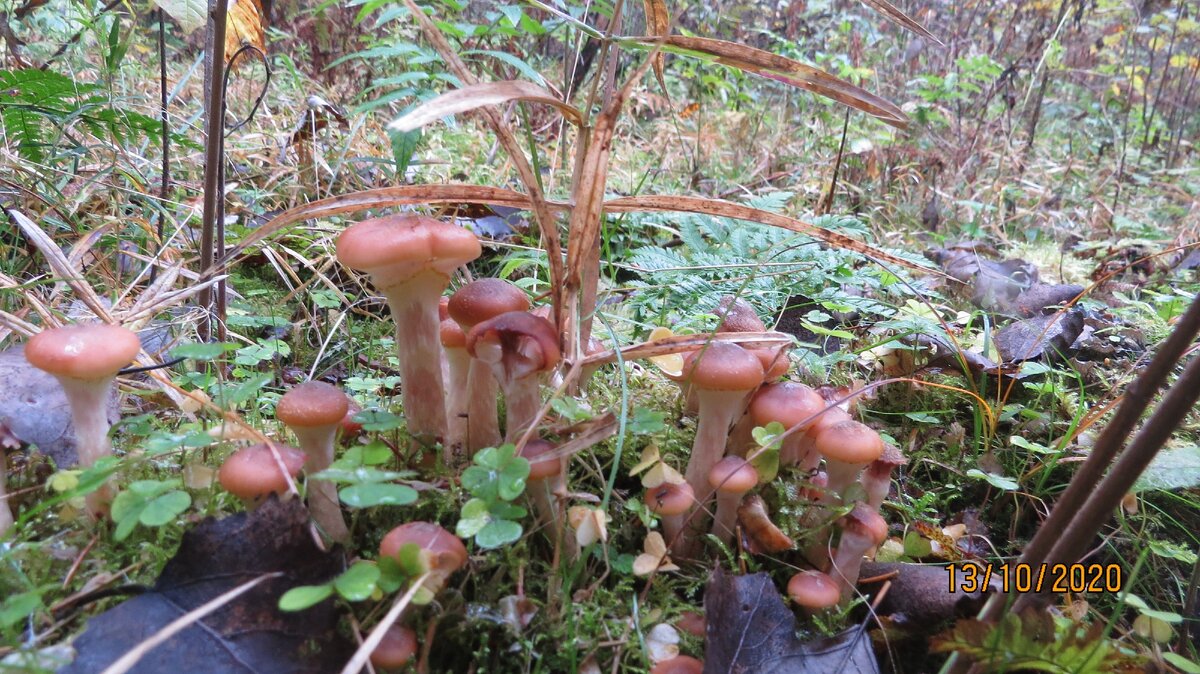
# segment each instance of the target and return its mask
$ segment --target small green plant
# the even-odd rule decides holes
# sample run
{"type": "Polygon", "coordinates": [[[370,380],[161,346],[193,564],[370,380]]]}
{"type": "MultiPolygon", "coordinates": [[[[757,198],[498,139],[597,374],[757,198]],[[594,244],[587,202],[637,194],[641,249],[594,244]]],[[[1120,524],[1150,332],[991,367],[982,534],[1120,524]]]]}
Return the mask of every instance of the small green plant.
{"type": "Polygon", "coordinates": [[[464,504],[456,528],[457,535],[465,539],[474,538],[476,544],[485,549],[496,548],[519,540],[523,530],[518,520],[528,515],[526,509],[511,502],[523,495],[530,470],[530,461],[516,455],[516,448],[510,443],[497,448],[485,448],[474,455],[474,464],[466,469],[462,476],[462,485],[473,497],[464,504]]]}
{"type": "Polygon", "coordinates": [[[412,487],[394,482],[413,476],[411,472],[383,470],[377,467],[391,461],[393,457],[390,449],[380,441],[351,448],[328,468],[312,477],[346,485],[339,489],[339,499],[351,508],[364,508],[383,505],[409,505],[417,500],[417,493],[412,487]]]}
{"type": "MultiPolygon", "coordinates": [[[[370,599],[379,600],[383,595],[394,593],[429,570],[426,558],[422,556],[419,546],[413,543],[402,546],[396,558],[382,556],[376,561],[360,560],[331,581],[322,584],[297,586],[282,595],[279,600],[279,608],[284,611],[300,611],[319,603],[335,593],[348,602],[358,602],[370,599]]],[[[426,604],[433,598],[433,592],[423,586],[413,598],[413,604],[426,604]]]]}
{"type": "Polygon", "coordinates": [[[133,482],[113,500],[111,512],[113,520],[117,525],[114,536],[117,541],[126,539],[138,524],[152,528],[157,528],[172,522],[190,506],[192,501],[191,496],[180,488],[182,482],[178,479],[160,481],[156,480],[141,480],[133,482]]]}

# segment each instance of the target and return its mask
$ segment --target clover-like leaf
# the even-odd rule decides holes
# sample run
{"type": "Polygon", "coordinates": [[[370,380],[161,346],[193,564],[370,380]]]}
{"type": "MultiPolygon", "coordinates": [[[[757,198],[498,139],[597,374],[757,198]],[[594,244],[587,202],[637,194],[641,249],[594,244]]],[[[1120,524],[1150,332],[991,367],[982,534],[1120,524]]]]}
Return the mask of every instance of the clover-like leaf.
{"type": "Polygon", "coordinates": [[[496,548],[514,542],[519,539],[522,533],[522,528],[519,523],[502,519],[496,519],[491,521],[475,535],[475,541],[481,547],[487,549],[496,548]]]}
{"type": "Polygon", "coordinates": [[[278,603],[279,608],[283,611],[299,611],[314,606],[332,595],[334,585],[327,583],[320,585],[314,585],[298,586],[290,589],[281,596],[278,603]]]}
{"type": "Polygon", "coordinates": [[[353,508],[362,508],[380,505],[406,505],[415,502],[418,496],[417,492],[409,486],[387,483],[370,482],[347,487],[339,490],[340,501],[353,508]]]}
{"type": "Polygon", "coordinates": [[[369,562],[361,561],[356,563],[336,578],[333,582],[334,587],[340,595],[349,601],[361,601],[370,597],[374,592],[381,575],[380,569],[376,565],[369,562]]]}

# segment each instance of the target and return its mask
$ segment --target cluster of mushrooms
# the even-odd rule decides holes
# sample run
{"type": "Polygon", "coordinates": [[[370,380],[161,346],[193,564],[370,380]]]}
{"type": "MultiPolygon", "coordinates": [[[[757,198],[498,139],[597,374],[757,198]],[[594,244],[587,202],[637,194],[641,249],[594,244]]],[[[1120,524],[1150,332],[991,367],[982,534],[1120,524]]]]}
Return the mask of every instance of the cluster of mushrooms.
{"type": "MultiPolygon", "coordinates": [[[[466,228],[427,217],[396,215],[365,220],[348,227],[337,240],[336,255],[343,266],[365,273],[387,300],[395,325],[404,414],[413,447],[432,452],[440,442],[444,464],[455,468],[481,448],[516,442],[532,465],[527,490],[537,517],[558,537],[564,531],[559,503],[565,496],[567,459],[533,429],[542,406],[541,380],[561,362],[557,331],[544,307],[533,308],[526,294],[508,281],[486,278],[467,283],[445,298],[454,271],[481,255],[480,240],[466,228]],[[497,410],[501,392],[505,403],[503,424],[497,410]]],[[[848,600],[864,555],[886,538],[887,527],[878,511],[889,490],[891,470],[905,460],[877,434],[808,386],[782,380],[790,365],[785,348],[744,348],[730,341],[713,340],[684,354],[681,368],[668,375],[680,384],[699,417],[693,448],[684,475],[669,471],[667,480],[647,490],[644,502],[659,518],[673,558],[697,559],[706,531],[730,545],[737,530],[756,534],[750,548],[764,546],[761,527],[773,528],[755,491],[760,479],[753,462],[761,449],[753,440],[751,430],[777,421],[788,429],[780,450],[780,466],[794,466],[806,480],[802,496],[811,502],[809,526],[821,531],[821,541],[804,552],[814,568],[796,574],[787,587],[793,600],[814,611],[848,600]],[[840,531],[835,549],[828,544],[834,531],[840,531]]],[[[340,435],[354,434],[356,404],[336,386],[314,381],[295,386],[278,401],[276,416],[295,435],[296,447],[270,442],[243,447],[228,458],[217,474],[223,487],[253,509],[271,494],[292,495],[299,473],[317,474],[331,465],[340,435]]],[[[110,452],[106,408],[115,377],[141,350],[137,336],[122,326],[82,324],[44,330],[25,345],[27,361],[59,378],[71,404],[81,466],[88,467],[110,452]]],[[[384,536],[379,555],[394,557],[405,543],[416,543],[424,552],[432,574],[426,588],[435,592],[449,575],[467,563],[467,551],[459,539],[434,523],[409,521],[384,536]]],[[[328,541],[346,543],[350,538],[333,483],[310,477],[305,490],[315,526],[328,541]]],[[[375,651],[378,667],[397,667],[413,655],[417,640],[409,628],[393,626],[375,651]]],[[[731,299],[723,304],[720,332],[764,332],[766,328],[746,303],[731,299]]],[[[97,519],[106,515],[116,489],[107,485],[86,497],[88,512],[97,519]]],[[[0,535],[10,513],[0,506],[0,535]]],[[[777,529],[773,531],[786,548],[794,544],[777,529]]]]}

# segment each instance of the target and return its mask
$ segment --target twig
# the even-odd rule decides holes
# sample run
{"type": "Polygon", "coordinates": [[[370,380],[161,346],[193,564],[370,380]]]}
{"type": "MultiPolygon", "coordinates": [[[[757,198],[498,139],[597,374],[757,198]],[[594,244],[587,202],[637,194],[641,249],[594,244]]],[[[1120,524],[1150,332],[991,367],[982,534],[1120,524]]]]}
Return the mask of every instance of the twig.
{"type": "Polygon", "coordinates": [[[164,208],[168,198],[170,183],[170,144],[168,110],[167,70],[165,43],[165,17],[164,12],[160,7],[157,11],[158,19],[158,52],[160,64],[160,104],[162,157],[161,170],[160,205],[156,225],[155,263],[151,265],[148,281],[151,285],[156,281],[158,268],[157,258],[160,254],[163,243],[165,212],[164,208]]]}
{"type": "MultiPolygon", "coordinates": [[[[202,276],[214,263],[214,235],[220,223],[224,188],[221,179],[223,160],[224,118],[224,55],[228,4],[223,0],[210,0],[205,59],[205,116],[204,195],[199,270],[202,276]]],[[[205,313],[198,326],[200,341],[208,341],[211,335],[212,290],[206,288],[199,294],[198,301],[205,313]]]]}

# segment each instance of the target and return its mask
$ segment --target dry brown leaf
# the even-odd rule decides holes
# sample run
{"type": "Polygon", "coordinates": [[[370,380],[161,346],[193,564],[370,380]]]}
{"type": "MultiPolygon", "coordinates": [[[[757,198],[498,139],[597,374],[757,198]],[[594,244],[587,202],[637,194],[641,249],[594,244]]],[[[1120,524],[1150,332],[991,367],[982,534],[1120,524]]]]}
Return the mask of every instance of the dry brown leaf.
{"type": "Polygon", "coordinates": [[[943,47],[944,43],[922,25],[886,0],[861,0],[862,3],[874,9],[896,24],[924,38],[932,41],[943,47]]]}
{"type": "Polygon", "coordinates": [[[257,48],[264,56],[266,53],[265,38],[266,18],[259,0],[229,0],[227,14],[225,44],[225,61],[231,67],[238,67],[246,55],[242,55],[234,62],[230,62],[236,52],[247,44],[257,48]]]}
{"type": "MultiPolygon", "coordinates": [[[[654,36],[663,36],[669,32],[670,24],[670,16],[664,0],[643,0],[645,14],[647,34],[654,36]]],[[[653,58],[653,67],[657,81],[665,95],[670,96],[665,84],[664,73],[665,55],[660,53],[653,58]]]]}
{"type": "Polygon", "coordinates": [[[556,108],[573,124],[579,127],[583,122],[581,113],[572,106],[560,100],[547,90],[533,83],[519,80],[508,80],[469,85],[442,94],[424,103],[391,123],[388,128],[403,132],[409,132],[446,117],[477,109],[484,106],[499,105],[514,101],[548,104],[556,108]]]}
{"type": "Polygon", "coordinates": [[[905,128],[909,120],[899,107],[880,97],[819,69],[785,57],[745,45],[709,38],[672,35],[665,38],[654,36],[624,38],[621,43],[644,48],[662,44],[662,50],[732,67],[813,92],[874,116],[895,127],[905,128]]]}

